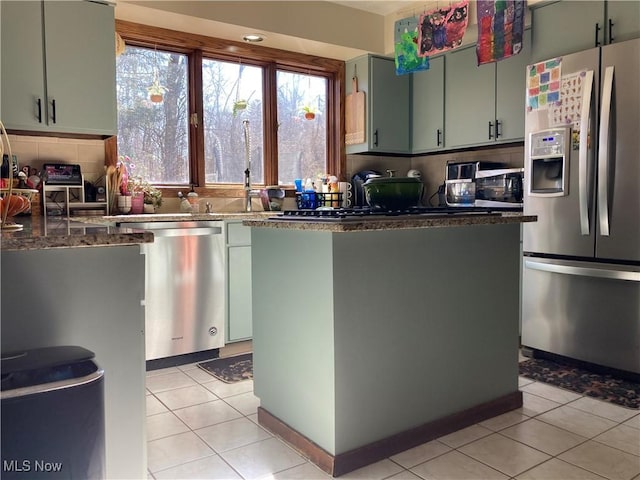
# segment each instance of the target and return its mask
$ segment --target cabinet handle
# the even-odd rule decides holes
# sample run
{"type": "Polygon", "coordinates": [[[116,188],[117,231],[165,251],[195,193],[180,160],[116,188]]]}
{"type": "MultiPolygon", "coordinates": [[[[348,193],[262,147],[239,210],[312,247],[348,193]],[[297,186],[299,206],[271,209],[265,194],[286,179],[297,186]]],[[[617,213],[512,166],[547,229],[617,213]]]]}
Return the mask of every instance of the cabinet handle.
{"type": "Polygon", "coordinates": [[[609,25],[608,32],[608,44],[613,43],[614,39],[613,34],[613,26],[615,25],[611,19],[609,19],[608,22],[608,27],[609,25]]]}
{"type": "Polygon", "coordinates": [[[502,124],[503,123],[496,119],[496,139],[497,139],[502,135],[501,128],[500,128],[502,124]]]}
{"type": "Polygon", "coordinates": [[[493,122],[489,121],[488,138],[491,139],[493,138],[493,122]]]}
{"type": "Polygon", "coordinates": [[[41,123],[42,123],[42,103],[41,98],[39,98],[37,99],[38,117],[38,122],[41,123]]]}
{"type": "Polygon", "coordinates": [[[442,142],[442,131],[439,129],[437,129],[437,146],[441,146],[442,142]]]}
{"type": "Polygon", "coordinates": [[[378,147],[378,130],[377,128],[374,132],[374,146],[378,147]]]}
{"type": "Polygon", "coordinates": [[[598,22],[595,25],[595,47],[597,47],[601,45],[600,41],[599,40],[599,33],[601,29],[598,22]]]}
{"type": "Polygon", "coordinates": [[[56,122],[56,102],[54,98],[51,102],[52,106],[52,120],[55,125],[56,122]]]}

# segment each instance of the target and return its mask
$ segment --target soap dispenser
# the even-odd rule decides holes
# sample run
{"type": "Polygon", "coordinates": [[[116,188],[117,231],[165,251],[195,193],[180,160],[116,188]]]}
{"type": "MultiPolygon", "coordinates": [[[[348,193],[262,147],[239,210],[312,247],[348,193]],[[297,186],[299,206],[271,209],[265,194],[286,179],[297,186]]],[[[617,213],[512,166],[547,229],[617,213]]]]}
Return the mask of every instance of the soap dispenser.
{"type": "Polygon", "coordinates": [[[178,192],[178,196],[180,199],[180,211],[183,213],[190,213],[192,210],[192,206],[187,199],[182,193],[183,192],[178,192]]]}
{"type": "Polygon", "coordinates": [[[187,198],[188,202],[191,206],[191,212],[194,213],[199,213],[199,201],[197,192],[195,192],[193,186],[191,186],[191,191],[187,194],[187,198]]]}

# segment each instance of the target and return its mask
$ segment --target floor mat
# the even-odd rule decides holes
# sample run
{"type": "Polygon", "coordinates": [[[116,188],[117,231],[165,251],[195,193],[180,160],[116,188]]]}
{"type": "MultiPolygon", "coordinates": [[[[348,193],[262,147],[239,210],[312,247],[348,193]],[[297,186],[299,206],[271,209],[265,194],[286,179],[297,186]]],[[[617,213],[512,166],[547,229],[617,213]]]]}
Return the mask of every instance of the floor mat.
{"type": "Polygon", "coordinates": [[[253,378],[252,353],[248,353],[234,356],[221,358],[199,363],[198,366],[213,376],[227,383],[232,383],[253,378]]]}
{"type": "Polygon", "coordinates": [[[570,365],[558,363],[545,359],[529,359],[519,363],[520,375],[529,378],[591,397],[607,401],[630,409],[640,409],[640,384],[626,380],[617,378],[611,375],[594,373],[587,370],[570,365]]]}

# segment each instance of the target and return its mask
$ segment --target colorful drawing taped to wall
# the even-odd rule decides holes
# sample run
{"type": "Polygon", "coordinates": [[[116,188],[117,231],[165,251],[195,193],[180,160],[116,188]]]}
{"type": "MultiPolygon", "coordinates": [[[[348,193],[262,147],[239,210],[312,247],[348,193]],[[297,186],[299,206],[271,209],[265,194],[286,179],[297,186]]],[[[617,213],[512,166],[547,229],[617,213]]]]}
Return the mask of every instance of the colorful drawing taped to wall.
{"type": "Polygon", "coordinates": [[[419,22],[419,32],[418,55],[423,57],[443,52],[458,47],[462,42],[468,23],[468,0],[464,0],[454,5],[437,9],[421,14],[419,22]]]}
{"type": "Polygon", "coordinates": [[[527,66],[527,100],[526,107],[527,111],[546,109],[551,105],[555,104],[561,100],[561,72],[562,58],[558,58],[527,66]]]}
{"type": "Polygon", "coordinates": [[[523,45],[524,22],[526,7],[526,0],[477,0],[477,7],[478,39],[476,49],[478,65],[498,61],[520,53],[523,45]]]}
{"type": "Polygon", "coordinates": [[[418,17],[410,17],[395,22],[394,39],[395,60],[396,74],[401,75],[423,70],[429,70],[429,58],[418,56],[418,40],[419,36],[418,27],[418,17]]]}
{"type": "Polygon", "coordinates": [[[553,127],[558,126],[571,125],[574,131],[578,131],[580,127],[581,114],[583,95],[583,84],[587,71],[581,71],[579,72],[570,74],[561,77],[559,92],[555,92],[559,97],[549,109],[549,124],[553,127]]]}

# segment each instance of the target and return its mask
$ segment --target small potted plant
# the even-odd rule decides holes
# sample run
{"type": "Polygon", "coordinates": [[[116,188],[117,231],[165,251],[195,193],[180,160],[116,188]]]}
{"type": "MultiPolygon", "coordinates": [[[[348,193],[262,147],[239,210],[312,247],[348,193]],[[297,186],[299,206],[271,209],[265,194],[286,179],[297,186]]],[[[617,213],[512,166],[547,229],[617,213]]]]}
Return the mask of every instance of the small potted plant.
{"type": "Polygon", "coordinates": [[[161,190],[148,183],[143,184],[144,202],[144,207],[145,213],[153,213],[161,206],[162,202],[162,194],[161,190]]]}
{"type": "Polygon", "coordinates": [[[160,84],[157,78],[156,78],[151,86],[147,87],[148,92],[150,101],[154,103],[162,103],[164,94],[168,89],[160,84]]]}
{"type": "Polygon", "coordinates": [[[313,120],[314,119],[316,114],[314,108],[310,106],[306,105],[301,109],[303,110],[305,119],[309,120],[313,120]]]}

